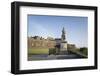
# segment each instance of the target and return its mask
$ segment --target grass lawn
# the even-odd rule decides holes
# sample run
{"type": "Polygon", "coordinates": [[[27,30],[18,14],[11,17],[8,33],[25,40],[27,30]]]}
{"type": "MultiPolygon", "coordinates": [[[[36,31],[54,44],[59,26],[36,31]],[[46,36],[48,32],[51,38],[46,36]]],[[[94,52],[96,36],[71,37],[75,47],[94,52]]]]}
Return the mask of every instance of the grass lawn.
{"type": "Polygon", "coordinates": [[[34,55],[39,54],[48,54],[49,53],[49,49],[47,48],[29,48],[28,51],[29,56],[30,55],[34,54],[32,55],[36,54],[34,55]]]}

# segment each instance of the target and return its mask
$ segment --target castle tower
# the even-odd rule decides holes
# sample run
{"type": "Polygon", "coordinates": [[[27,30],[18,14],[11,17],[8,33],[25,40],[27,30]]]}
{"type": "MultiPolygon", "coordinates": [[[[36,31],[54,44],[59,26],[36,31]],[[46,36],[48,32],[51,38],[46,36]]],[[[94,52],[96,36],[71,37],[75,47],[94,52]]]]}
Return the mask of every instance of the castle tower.
{"type": "Polygon", "coordinates": [[[60,47],[60,51],[64,51],[63,52],[67,51],[67,44],[66,37],[66,33],[64,27],[63,27],[62,31],[61,40],[60,47]]]}
{"type": "Polygon", "coordinates": [[[65,36],[66,33],[64,27],[63,28],[61,38],[62,41],[65,41],[66,37],[65,36]]]}

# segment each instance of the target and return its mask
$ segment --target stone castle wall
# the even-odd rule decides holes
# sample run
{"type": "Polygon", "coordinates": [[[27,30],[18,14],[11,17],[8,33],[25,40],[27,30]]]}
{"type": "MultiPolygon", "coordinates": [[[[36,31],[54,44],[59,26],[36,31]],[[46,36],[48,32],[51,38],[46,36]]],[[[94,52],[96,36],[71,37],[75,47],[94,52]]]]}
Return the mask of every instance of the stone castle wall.
{"type": "MultiPolygon", "coordinates": [[[[42,39],[40,39],[28,38],[28,48],[55,48],[56,45],[59,44],[56,40],[42,39]]],[[[68,44],[66,45],[67,49],[68,50],[73,50],[77,47],[73,44],[68,44]]]]}
{"type": "Polygon", "coordinates": [[[42,39],[37,39],[29,38],[28,41],[28,48],[55,48],[56,42],[54,40],[42,39]]]}

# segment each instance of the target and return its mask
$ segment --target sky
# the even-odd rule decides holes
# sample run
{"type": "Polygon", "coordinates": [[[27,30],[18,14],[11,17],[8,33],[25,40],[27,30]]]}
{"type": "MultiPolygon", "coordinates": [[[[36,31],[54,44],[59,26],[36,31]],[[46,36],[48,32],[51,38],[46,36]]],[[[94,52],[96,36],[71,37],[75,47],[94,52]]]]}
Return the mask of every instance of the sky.
{"type": "Polygon", "coordinates": [[[42,15],[28,15],[28,36],[41,36],[45,38],[50,37],[57,38],[61,38],[62,30],[64,26],[66,33],[66,41],[70,44],[74,44],[78,47],[87,47],[88,45],[87,41],[88,39],[88,17],[71,16],[58,16],[42,15]]]}

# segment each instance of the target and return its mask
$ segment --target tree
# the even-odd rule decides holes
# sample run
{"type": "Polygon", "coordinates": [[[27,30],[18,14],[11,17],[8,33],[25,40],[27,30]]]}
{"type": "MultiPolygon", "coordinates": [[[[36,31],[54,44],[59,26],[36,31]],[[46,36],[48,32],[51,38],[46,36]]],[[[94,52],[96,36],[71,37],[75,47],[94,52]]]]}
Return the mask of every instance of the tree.
{"type": "Polygon", "coordinates": [[[80,47],[80,52],[86,55],[88,54],[88,48],[86,47],[82,47],[81,49],[80,47]]]}

